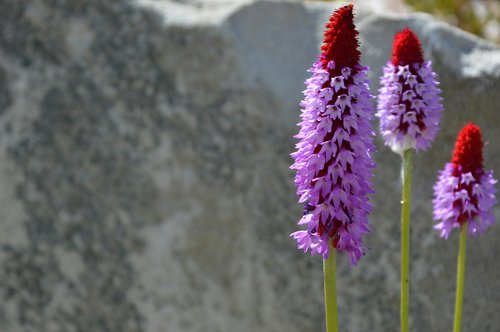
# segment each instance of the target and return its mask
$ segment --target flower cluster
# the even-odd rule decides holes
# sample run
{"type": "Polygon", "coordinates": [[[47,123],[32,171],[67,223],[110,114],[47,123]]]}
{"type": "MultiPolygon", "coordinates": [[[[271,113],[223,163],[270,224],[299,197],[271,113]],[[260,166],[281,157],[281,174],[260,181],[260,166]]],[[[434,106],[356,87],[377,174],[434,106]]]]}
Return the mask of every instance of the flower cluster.
{"type": "Polygon", "coordinates": [[[380,129],[385,141],[395,152],[400,153],[408,149],[424,150],[428,148],[438,132],[442,109],[440,94],[441,90],[437,86],[436,75],[432,70],[430,61],[424,61],[422,48],[417,36],[408,28],[396,34],[393,46],[393,56],[384,69],[384,73],[381,79],[381,86],[378,103],[378,110],[377,115],[380,119],[380,129]]]}
{"type": "Polygon", "coordinates": [[[372,207],[366,195],[373,193],[371,181],[372,170],[375,166],[371,156],[374,149],[372,139],[373,133],[370,123],[373,113],[367,79],[367,68],[359,65],[358,35],[353,22],[352,4],[341,8],[334,12],[327,26],[322,53],[311,69],[312,76],[306,82],[305,97],[301,104],[302,108],[300,127],[300,131],[295,137],[300,140],[296,145],[297,151],[292,154],[295,163],[290,167],[296,171],[295,182],[300,203],[304,203],[304,215],[298,224],[306,228],[291,234],[303,251],[321,255],[326,259],[332,246],[337,250],[348,254],[354,266],[365,252],[362,236],[370,231],[368,215],[372,207]]]}
{"type": "Polygon", "coordinates": [[[447,163],[439,175],[438,180],[434,188],[434,219],[442,221],[433,227],[439,231],[442,237],[447,238],[454,227],[458,228],[468,222],[468,234],[475,234],[482,232],[494,223],[494,218],[492,207],[496,202],[495,193],[495,181],[492,171],[485,171],[483,165],[483,141],[480,128],[470,122],[460,132],[457,139],[451,164],[447,163]]]}

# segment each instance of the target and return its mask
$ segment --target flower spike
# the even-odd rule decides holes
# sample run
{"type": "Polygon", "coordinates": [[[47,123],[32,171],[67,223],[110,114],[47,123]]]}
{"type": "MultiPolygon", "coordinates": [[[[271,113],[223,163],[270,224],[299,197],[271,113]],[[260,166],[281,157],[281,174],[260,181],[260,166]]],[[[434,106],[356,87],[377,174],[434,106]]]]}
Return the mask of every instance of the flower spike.
{"type": "Polygon", "coordinates": [[[451,163],[447,163],[439,175],[438,180],[434,188],[434,219],[441,221],[433,227],[440,232],[441,237],[448,238],[453,228],[459,228],[467,223],[468,234],[476,234],[484,231],[494,223],[493,205],[497,202],[495,195],[496,191],[495,185],[496,181],[493,176],[493,171],[485,171],[483,164],[483,140],[480,128],[472,123],[468,123],[460,132],[457,139],[451,163]]]}
{"type": "Polygon", "coordinates": [[[380,129],[386,143],[391,149],[400,154],[409,149],[426,150],[434,139],[438,132],[442,109],[440,94],[441,90],[437,88],[436,74],[432,70],[430,61],[424,61],[423,50],[417,35],[411,30],[407,28],[395,35],[392,58],[386,65],[381,80],[381,87],[378,102],[378,110],[377,115],[380,119],[380,129]]]}
{"type": "Polygon", "coordinates": [[[295,137],[300,140],[296,145],[297,151],[293,153],[294,164],[290,167],[296,171],[295,182],[300,203],[304,203],[304,215],[298,224],[306,228],[290,234],[298,243],[298,248],[313,255],[320,254],[326,261],[333,246],[337,251],[347,253],[350,257],[351,264],[355,265],[365,251],[362,238],[370,229],[368,215],[372,208],[367,195],[373,192],[371,181],[372,170],[375,166],[371,155],[374,150],[372,139],[373,133],[370,123],[373,112],[367,80],[367,67],[360,66],[357,33],[353,21],[353,5],[347,5],[335,11],[326,27],[324,42],[321,55],[310,70],[312,76],[305,82],[307,86],[304,95],[299,133],[295,137]]]}

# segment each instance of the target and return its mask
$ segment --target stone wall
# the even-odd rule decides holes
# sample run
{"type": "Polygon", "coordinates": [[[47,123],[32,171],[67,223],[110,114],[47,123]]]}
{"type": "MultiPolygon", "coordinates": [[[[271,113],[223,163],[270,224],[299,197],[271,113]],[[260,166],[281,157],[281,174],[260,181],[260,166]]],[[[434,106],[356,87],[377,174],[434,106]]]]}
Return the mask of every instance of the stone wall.
{"type": "MultiPolygon", "coordinates": [[[[0,259],[0,331],[153,331],[240,331],[319,331],[324,329],[321,260],[298,252],[288,234],[294,230],[302,209],[296,202],[290,166],[303,80],[319,49],[323,25],[335,5],[330,3],[193,1],[185,2],[158,0],[123,1],[1,0],[0,5],[0,259]]],[[[393,34],[408,25],[419,34],[441,80],[446,109],[442,129],[431,151],[416,156],[412,230],[411,326],[417,331],[451,331],[453,313],[457,234],[444,242],[432,228],[431,208],[432,186],[438,171],[450,157],[455,135],[466,121],[476,121],[488,139],[486,165],[500,174],[500,141],[497,127],[500,122],[500,48],[444,24],[427,15],[381,16],[360,8],[356,20],[361,33],[363,63],[372,67],[372,92],[378,88],[377,78],[390,52],[393,34]]],[[[376,156],[373,232],[368,239],[370,251],[357,268],[350,268],[345,257],[339,259],[339,309],[341,330],[354,332],[395,331],[399,325],[399,231],[400,159],[377,140],[379,151],[376,156]]],[[[469,241],[463,331],[497,331],[499,324],[500,265],[498,261],[500,225],[482,237],[469,241]]]]}

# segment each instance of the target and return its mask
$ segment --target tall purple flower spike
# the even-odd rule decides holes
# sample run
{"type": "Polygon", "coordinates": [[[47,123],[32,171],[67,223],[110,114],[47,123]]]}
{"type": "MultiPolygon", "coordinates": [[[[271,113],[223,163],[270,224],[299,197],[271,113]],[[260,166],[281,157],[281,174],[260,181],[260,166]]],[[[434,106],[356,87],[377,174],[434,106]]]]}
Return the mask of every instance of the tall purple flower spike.
{"type": "Polygon", "coordinates": [[[295,161],[291,168],[296,170],[295,182],[300,203],[304,203],[304,215],[298,224],[306,228],[291,234],[298,244],[298,248],[313,255],[318,254],[327,259],[332,246],[337,250],[348,254],[352,265],[356,264],[365,253],[362,238],[370,229],[368,215],[372,208],[367,195],[374,192],[371,185],[372,170],[375,166],[371,156],[375,148],[372,141],[373,132],[370,123],[373,113],[367,79],[367,67],[360,66],[357,35],[353,21],[352,4],[338,9],[331,17],[325,33],[325,42],[322,48],[323,52],[310,70],[313,76],[306,80],[305,99],[301,102],[302,110],[299,134],[295,136],[299,141],[296,145],[297,151],[291,155],[295,161]]]}
{"type": "Polygon", "coordinates": [[[380,130],[386,144],[394,151],[400,154],[407,149],[426,150],[438,133],[442,109],[440,94],[441,90],[437,86],[436,75],[432,70],[430,61],[424,62],[422,48],[417,36],[408,28],[396,34],[393,46],[393,55],[391,61],[385,66],[383,75],[381,79],[381,86],[378,101],[378,111],[376,115],[380,118],[380,130]]]}
{"type": "Polygon", "coordinates": [[[434,219],[441,221],[433,227],[440,232],[440,236],[447,239],[453,228],[459,228],[467,223],[468,233],[473,234],[481,233],[494,223],[493,207],[497,201],[495,196],[496,190],[495,185],[497,181],[493,178],[493,171],[485,171],[483,165],[483,141],[480,128],[470,122],[459,133],[455,147],[452,162],[446,164],[444,169],[440,173],[437,182],[434,187],[434,219]]]}

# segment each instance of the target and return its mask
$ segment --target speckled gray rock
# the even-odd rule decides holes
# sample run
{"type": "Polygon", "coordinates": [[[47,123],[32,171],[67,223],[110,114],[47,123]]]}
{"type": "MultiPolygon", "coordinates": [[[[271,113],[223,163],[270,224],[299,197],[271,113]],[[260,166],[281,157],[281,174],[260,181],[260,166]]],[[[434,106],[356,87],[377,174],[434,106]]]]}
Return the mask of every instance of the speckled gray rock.
{"type": "MultiPolygon", "coordinates": [[[[126,1],[4,0],[0,2],[0,214],[0,324],[2,331],[155,331],[239,331],[320,331],[323,327],[321,261],[298,252],[289,236],[302,210],[296,202],[290,166],[303,80],[317,53],[324,24],[334,5],[323,3],[165,1],[157,0],[126,1]]],[[[372,89],[378,88],[377,77],[389,56],[393,33],[408,25],[420,35],[442,81],[446,108],[443,128],[432,150],[416,156],[412,235],[412,324],[414,331],[451,331],[457,234],[446,243],[433,232],[430,210],[432,185],[438,171],[449,158],[456,132],[469,119],[481,125],[488,141],[486,164],[500,174],[500,142],[497,128],[500,121],[500,49],[424,15],[383,17],[361,9],[356,19],[361,32],[363,62],[372,67],[372,89]]],[[[344,256],[339,261],[339,307],[342,331],[396,331],[398,324],[399,159],[378,141],[374,227],[368,241],[371,250],[357,268],[350,268],[344,256]]],[[[498,258],[500,227],[496,227],[479,240],[469,240],[463,331],[498,331],[499,322],[500,271],[498,258]]]]}

